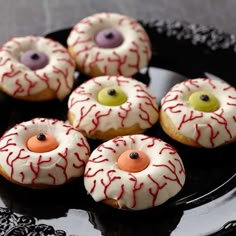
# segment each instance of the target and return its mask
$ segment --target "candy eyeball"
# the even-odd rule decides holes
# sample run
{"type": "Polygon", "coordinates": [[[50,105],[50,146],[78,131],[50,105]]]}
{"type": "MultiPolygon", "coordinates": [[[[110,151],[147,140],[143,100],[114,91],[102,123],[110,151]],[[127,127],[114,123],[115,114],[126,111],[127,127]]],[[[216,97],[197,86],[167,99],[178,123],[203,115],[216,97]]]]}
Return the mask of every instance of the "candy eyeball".
{"type": "Polygon", "coordinates": [[[190,103],[193,108],[199,111],[208,112],[212,112],[216,111],[219,107],[220,105],[218,99],[211,93],[207,91],[198,91],[193,93],[192,93],[189,98],[189,101],[190,103]]]}
{"type": "Polygon", "coordinates": [[[126,102],[127,98],[127,97],[123,90],[115,86],[110,86],[112,87],[105,87],[99,91],[97,99],[100,104],[108,106],[117,106],[121,105],[126,102]]]}
{"type": "Polygon", "coordinates": [[[124,40],[122,35],[119,31],[112,28],[108,28],[100,31],[96,34],[95,41],[98,47],[105,48],[115,48],[119,46],[123,43],[123,39],[124,40]]]}
{"type": "Polygon", "coordinates": [[[20,62],[32,70],[37,70],[43,68],[48,64],[49,60],[48,56],[44,53],[36,50],[29,50],[25,52],[20,56],[20,62]]]}

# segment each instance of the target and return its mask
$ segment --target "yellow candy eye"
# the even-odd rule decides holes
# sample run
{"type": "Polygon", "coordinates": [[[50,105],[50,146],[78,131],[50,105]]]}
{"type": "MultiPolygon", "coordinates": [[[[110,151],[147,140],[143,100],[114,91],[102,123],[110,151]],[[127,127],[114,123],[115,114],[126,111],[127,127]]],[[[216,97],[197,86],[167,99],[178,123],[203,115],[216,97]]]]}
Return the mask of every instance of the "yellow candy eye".
{"type": "Polygon", "coordinates": [[[99,91],[97,98],[98,102],[103,105],[110,106],[118,106],[126,102],[127,98],[126,94],[119,88],[117,87],[106,87],[99,91]]]}
{"type": "Polygon", "coordinates": [[[218,99],[211,93],[207,91],[199,91],[192,93],[189,98],[189,101],[193,108],[200,111],[207,112],[212,112],[216,111],[219,107],[220,105],[218,99]]]}

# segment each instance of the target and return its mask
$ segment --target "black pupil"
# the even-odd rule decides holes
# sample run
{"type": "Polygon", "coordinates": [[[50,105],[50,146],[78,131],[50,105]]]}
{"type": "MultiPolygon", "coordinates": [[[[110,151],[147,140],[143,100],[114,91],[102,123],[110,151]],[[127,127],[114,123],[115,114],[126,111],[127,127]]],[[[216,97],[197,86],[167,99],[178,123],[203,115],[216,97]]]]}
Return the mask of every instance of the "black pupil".
{"type": "Polygon", "coordinates": [[[108,95],[111,95],[112,96],[116,94],[116,90],[114,89],[110,89],[107,91],[108,95]]]}
{"type": "Polygon", "coordinates": [[[204,94],[200,96],[200,99],[203,101],[208,101],[209,100],[209,96],[208,95],[204,95],[204,94]]]}
{"type": "Polygon", "coordinates": [[[112,39],[114,36],[112,32],[108,32],[110,33],[105,34],[105,38],[110,39],[112,39]]]}
{"type": "Polygon", "coordinates": [[[46,140],[46,136],[42,133],[41,133],[37,135],[37,139],[41,141],[46,140]]]}
{"type": "Polygon", "coordinates": [[[139,156],[140,155],[136,152],[131,152],[129,155],[131,159],[137,159],[139,156]]]}
{"type": "Polygon", "coordinates": [[[31,55],[31,59],[35,60],[39,59],[39,55],[36,53],[35,53],[31,55]]]}

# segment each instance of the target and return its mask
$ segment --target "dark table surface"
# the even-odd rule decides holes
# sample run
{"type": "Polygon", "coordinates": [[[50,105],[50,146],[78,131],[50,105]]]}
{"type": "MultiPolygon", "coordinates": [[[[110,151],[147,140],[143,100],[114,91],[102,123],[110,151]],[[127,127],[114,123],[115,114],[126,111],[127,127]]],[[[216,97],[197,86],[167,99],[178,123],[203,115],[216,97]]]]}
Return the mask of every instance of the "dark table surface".
{"type": "MultiPolygon", "coordinates": [[[[236,35],[236,0],[6,0],[0,0],[1,5],[0,10],[1,19],[0,26],[0,44],[4,43],[8,39],[15,36],[36,35],[42,35],[65,28],[71,27],[81,19],[91,14],[104,11],[121,13],[142,21],[147,22],[156,20],[185,21],[190,23],[204,25],[216,28],[224,32],[236,35]]],[[[207,230],[209,226],[205,219],[211,217],[210,209],[214,209],[215,204],[219,204],[221,207],[225,207],[225,199],[219,198],[216,202],[207,204],[207,209],[202,207],[198,207],[198,215],[204,216],[199,219],[199,224],[195,224],[195,217],[191,221],[192,214],[191,210],[187,212],[182,219],[181,223],[177,228],[174,235],[179,235],[178,232],[183,232],[181,227],[185,227],[186,236],[191,235],[193,228],[198,236],[199,226],[207,230]],[[186,226],[185,221],[189,221],[193,223],[186,226]]],[[[236,212],[235,203],[227,214],[224,219],[215,217],[215,221],[219,226],[230,220],[235,220],[233,212],[236,212]]],[[[216,208],[214,216],[219,216],[222,208],[216,208]]],[[[235,190],[224,197],[229,198],[235,195],[235,190]]],[[[54,226],[60,228],[60,222],[59,222],[54,226]]],[[[73,212],[71,217],[73,221],[73,212]]],[[[76,216],[74,220],[76,223],[76,216]]]]}

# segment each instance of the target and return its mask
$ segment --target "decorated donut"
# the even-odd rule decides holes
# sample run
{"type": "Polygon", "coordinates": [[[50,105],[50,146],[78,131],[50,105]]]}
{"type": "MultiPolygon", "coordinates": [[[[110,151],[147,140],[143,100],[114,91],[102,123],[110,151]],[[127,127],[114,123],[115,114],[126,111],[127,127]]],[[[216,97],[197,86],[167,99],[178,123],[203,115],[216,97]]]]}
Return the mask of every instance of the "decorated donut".
{"type": "Polygon", "coordinates": [[[83,73],[90,76],[113,75],[117,75],[132,76],[141,69],[147,66],[151,57],[151,47],[149,38],[145,30],[139,22],[127,16],[116,13],[112,13],[102,12],[86,17],[74,25],[67,39],[67,43],[69,51],[76,62],[78,69],[83,73]]]}
{"type": "Polygon", "coordinates": [[[196,147],[213,148],[235,141],[236,135],[236,89],[225,82],[217,80],[213,80],[208,78],[198,78],[194,79],[190,79],[179,83],[172,87],[168,93],[163,98],[161,102],[160,122],[163,129],[170,137],[184,144],[196,147]]]}
{"type": "Polygon", "coordinates": [[[142,134],[119,136],[105,142],[96,148],[91,154],[85,168],[84,177],[84,184],[87,191],[96,202],[103,202],[117,208],[125,208],[133,210],[139,210],[151,208],[162,204],[175,195],[183,188],[186,176],[184,166],[180,157],[174,147],[165,142],[160,139],[142,134]]]}
{"type": "Polygon", "coordinates": [[[130,77],[118,76],[98,76],[88,80],[79,86],[70,94],[68,102],[68,119],[71,125],[81,131],[87,138],[106,140],[113,138],[119,135],[125,135],[138,133],[142,133],[147,129],[153,126],[157,121],[159,117],[159,111],[156,99],[156,97],[151,94],[146,85],[130,77]]]}
{"type": "Polygon", "coordinates": [[[90,153],[90,148],[85,137],[80,132],[64,122],[60,120],[44,118],[34,118],[34,119],[20,123],[16,125],[4,133],[0,140],[0,174],[12,182],[24,186],[35,188],[53,187],[64,184],[82,175],[90,153]]]}
{"type": "Polygon", "coordinates": [[[37,36],[33,36],[29,36],[12,38],[3,45],[0,50],[0,89],[12,97],[23,100],[32,101],[44,101],[54,99],[62,100],[70,93],[74,83],[74,79],[75,63],[65,47],[58,42],[48,38],[37,36]]]}

